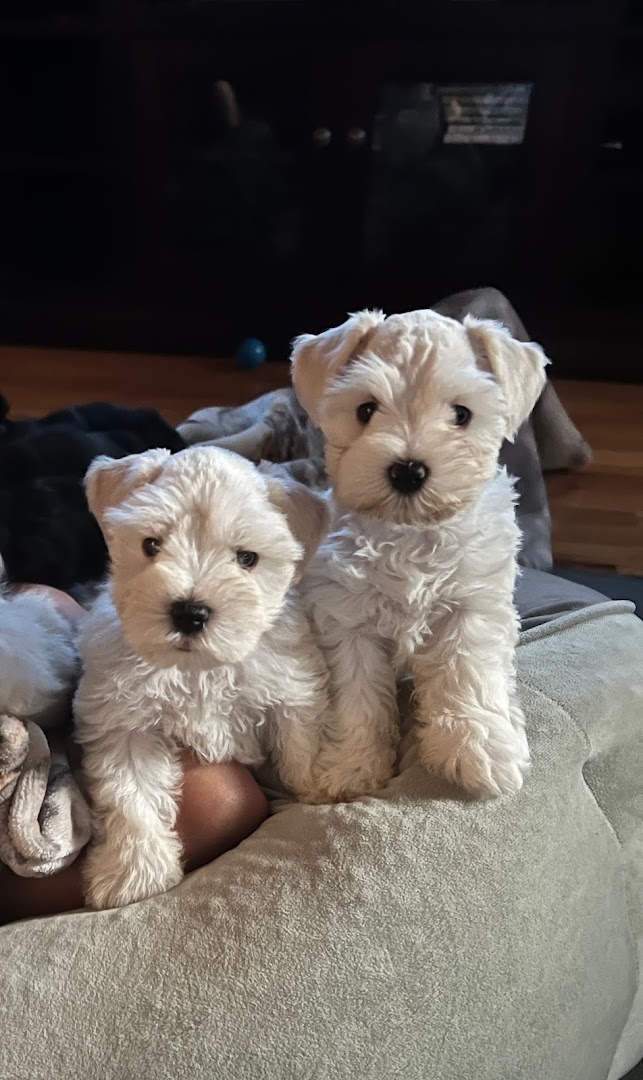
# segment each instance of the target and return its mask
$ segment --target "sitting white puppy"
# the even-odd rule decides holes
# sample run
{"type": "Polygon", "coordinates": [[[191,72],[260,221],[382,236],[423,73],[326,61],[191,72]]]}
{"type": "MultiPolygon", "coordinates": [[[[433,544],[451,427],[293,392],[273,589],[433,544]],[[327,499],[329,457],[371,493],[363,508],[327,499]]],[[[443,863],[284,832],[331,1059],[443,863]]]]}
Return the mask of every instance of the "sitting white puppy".
{"type": "Polygon", "coordinates": [[[517,343],[501,325],[467,316],[464,325],[427,309],[385,318],[380,311],[364,311],[318,336],[304,335],[293,343],[293,381],[299,401],[325,434],[327,469],[333,484],[338,522],[307,571],[301,587],[330,668],[335,711],[317,776],[318,798],[344,799],[378,789],[392,774],[399,740],[395,675],[410,672],[415,683],[415,718],[420,757],[425,766],[478,796],[518,791],[529,761],[523,714],[516,694],[514,657],[518,626],[513,600],[519,533],[515,520],[513,483],[497,464],[502,439],[511,439],[532,409],[544,385],[546,359],[538,345],[517,343]]]}
{"type": "Polygon", "coordinates": [[[84,750],[84,771],[95,814],[95,837],[86,864],[86,899],[96,909],[127,904],[170,888],[182,878],[181,845],[174,828],[181,775],[177,751],[184,745],[211,762],[234,759],[249,765],[273,756],[284,783],[298,793],[307,794],[326,698],[327,671],[307,620],[290,588],[319,542],[327,524],[326,501],[298,485],[285,486],[229,451],[199,446],[173,455],[161,449],[118,460],[98,458],[85,478],[88,501],[103,530],[111,559],[111,579],[89,615],[79,645],[84,671],[74,703],[77,737],[84,750]]]}

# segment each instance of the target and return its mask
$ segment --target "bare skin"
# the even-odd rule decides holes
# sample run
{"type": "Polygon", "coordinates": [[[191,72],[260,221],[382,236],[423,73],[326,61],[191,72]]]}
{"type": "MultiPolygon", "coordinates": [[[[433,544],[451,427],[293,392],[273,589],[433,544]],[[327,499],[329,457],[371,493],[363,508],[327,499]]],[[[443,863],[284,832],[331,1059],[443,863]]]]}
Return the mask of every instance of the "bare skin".
{"type": "MultiPolygon", "coordinates": [[[[204,763],[187,750],[182,753],[183,781],[177,825],[184,849],[186,870],[192,870],[209,862],[238,844],[255,830],[267,816],[268,808],[265,796],[247,768],[235,762],[216,764],[204,763]]],[[[82,908],[84,904],[82,884],[83,856],[57,874],[41,878],[20,878],[5,868],[0,869],[0,924],[27,917],[49,915],[82,908]]],[[[82,619],[83,609],[66,594],[41,586],[22,586],[47,593],[55,602],[59,610],[75,625],[82,619]]]]}

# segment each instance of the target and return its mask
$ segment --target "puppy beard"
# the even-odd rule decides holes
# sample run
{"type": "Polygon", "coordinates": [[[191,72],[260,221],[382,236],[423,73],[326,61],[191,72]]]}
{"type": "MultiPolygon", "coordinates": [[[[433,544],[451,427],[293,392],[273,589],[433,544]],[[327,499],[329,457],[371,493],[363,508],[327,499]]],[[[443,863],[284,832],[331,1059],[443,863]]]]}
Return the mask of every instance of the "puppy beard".
{"type": "Polygon", "coordinates": [[[258,604],[255,596],[251,602],[244,588],[220,589],[209,595],[199,595],[199,600],[211,607],[212,615],[202,630],[194,635],[184,635],[174,628],[169,613],[172,602],[180,597],[165,595],[162,599],[157,596],[142,596],[136,588],[114,588],[114,597],[126,639],[137,656],[156,667],[175,668],[185,671],[198,671],[240,662],[255,649],[261,637],[271,625],[279,611],[279,604],[258,604]]]}
{"type": "MultiPolygon", "coordinates": [[[[396,492],[390,482],[387,471],[396,457],[359,443],[345,449],[327,446],[326,451],[327,470],[332,481],[336,500],[341,508],[366,515],[380,521],[403,525],[427,525],[438,524],[448,520],[464,510],[476,500],[482,489],[494,477],[497,467],[495,454],[454,452],[432,455],[433,465],[428,480],[420,491],[406,495],[396,492]]],[[[405,451],[399,457],[409,457],[405,451]]]]}

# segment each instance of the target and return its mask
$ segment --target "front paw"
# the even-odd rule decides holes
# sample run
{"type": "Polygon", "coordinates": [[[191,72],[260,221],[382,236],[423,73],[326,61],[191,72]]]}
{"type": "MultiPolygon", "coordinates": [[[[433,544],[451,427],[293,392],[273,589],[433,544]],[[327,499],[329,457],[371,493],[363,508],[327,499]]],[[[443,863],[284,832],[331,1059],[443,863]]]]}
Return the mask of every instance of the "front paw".
{"type": "Polygon", "coordinates": [[[477,797],[496,797],[502,794],[515,794],[522,788],[524,777],[530,766],[529,751],[524,731],[514,727],[503,717],[499,717],[491,729],[486,724],[474,723],[453,724],[453,722],[433,724],[421,732],[419,743],[420,760],[428,771],[441,776],[477,797]]]}
{"type": "Polygon", "coordinates": [[[170,836],[150,843],[142,840],[135,844],[128,843],[119,846],[109,840],[92,845],[88,850],[84,874],[86,903],[96,910],[101,910],[129,905],[169,890],[182,881],[181,848],[178,837],[170,836]]]}
{"type": "Polygon", "coordinates": [[[394,751],[389,751],[370,761],[355,763],[340,762],[329,757],[323,758],[316,772],[313,783],[299,798],[302,802],[317,804],[349,802],[361,796],[373,794],[384,787],[393,774],[396,755],[394,751]]]}

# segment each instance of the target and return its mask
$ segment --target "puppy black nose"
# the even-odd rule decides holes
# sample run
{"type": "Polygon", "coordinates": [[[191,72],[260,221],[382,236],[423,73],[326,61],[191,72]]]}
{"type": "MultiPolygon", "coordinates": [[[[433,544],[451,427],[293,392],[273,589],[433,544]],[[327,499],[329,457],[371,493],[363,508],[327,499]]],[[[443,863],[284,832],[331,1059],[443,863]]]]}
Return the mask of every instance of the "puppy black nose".
{"type": "Polygon", "coordinates": [[[186,635],[194,635],[200,632],[206,624],[212,614],[212,609],[205,604],[197,601],[180,600],[171,604],[170,614],[173,625],[177,631],[186,635]]]}
{"type": "Polygon", "coordinates": [[[387,470],[390,482],[394,489],[403,494],[412,494],[421,489],[429,475],[430,469],[422,462],[410,460],[394,462],[387,470]]]}

